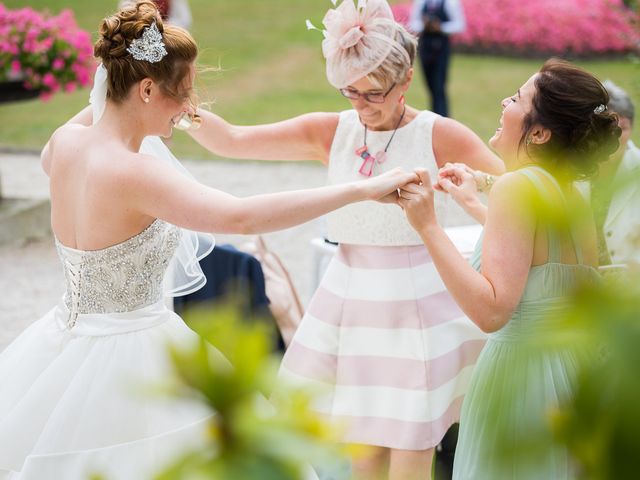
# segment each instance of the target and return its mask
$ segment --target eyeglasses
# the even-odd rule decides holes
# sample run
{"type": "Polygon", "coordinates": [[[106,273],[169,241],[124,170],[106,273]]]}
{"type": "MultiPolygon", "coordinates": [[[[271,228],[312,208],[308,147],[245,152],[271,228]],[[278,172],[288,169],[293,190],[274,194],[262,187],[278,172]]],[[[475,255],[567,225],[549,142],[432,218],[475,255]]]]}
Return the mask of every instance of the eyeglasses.
{"type": "Polygon", "coordinates": [[[346,88],[339,89],[340,93],[345,97],[351,100],[356,100],[361,97],[366,101],[370,103],[374,103],[379,104],[384,103],[387,95],[391,92],[396,85],[395,81],[392,86],[384,93],[362,93],[354,89],[346,88]]]}

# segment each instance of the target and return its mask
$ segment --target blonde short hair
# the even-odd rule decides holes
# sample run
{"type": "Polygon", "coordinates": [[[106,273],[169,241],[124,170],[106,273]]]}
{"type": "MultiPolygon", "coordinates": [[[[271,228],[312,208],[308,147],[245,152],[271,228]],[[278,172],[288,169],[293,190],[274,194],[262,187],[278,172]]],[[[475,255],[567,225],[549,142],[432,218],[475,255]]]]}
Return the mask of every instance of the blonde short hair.
{"type": "Polygon", "coordinates": [[[408,72],[412,67],[416,55],[417,45],[417,41],[415,36],[411,34],[400,24],[395,25],[394,39],[400,47],[393,47],[389,54],[379,67],[365,76],[372,84],[381,89],[389,89],[394,83],[401,84],[406,81],[408,72]],[[407,56],[398,48],[403,48],[406,52],[410,61],[407,64],[407,56]]]}

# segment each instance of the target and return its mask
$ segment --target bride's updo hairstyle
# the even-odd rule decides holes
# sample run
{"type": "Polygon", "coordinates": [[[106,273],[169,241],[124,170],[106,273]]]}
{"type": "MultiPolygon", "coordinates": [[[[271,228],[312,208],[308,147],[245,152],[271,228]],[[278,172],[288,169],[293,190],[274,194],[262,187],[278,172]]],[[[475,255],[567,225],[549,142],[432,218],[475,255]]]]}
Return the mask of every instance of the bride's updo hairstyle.
{"type": "Polygon", "coordinates": [[[600,81],[588,72],[567,62],[557,59],[551,59],[545,63],[534,80],[535,92],[532,101],[532,109],[524,119],[521,143],[532,155],[540,159],[549,168],[562,170],[571,177],[581,179],[596,173],[599,163],[608,159],[618,148],[621,131],[618,125],[617,115],[607,109],[609,98],[607,91],[600,81]],[[528,143],[528,139],[531,131],[536,124],[550,130],[552,136],[548,142],[541,144],[528,143]]]}
{"type": "Polygon", "coordinates": [[[184,29],[170,25],[164,25],[157,7],[150,1],[139,1],[133,6],[124,8],[103,20],[99,28],[99,38],[94,46],[94,55],[101,60],[108,73],[108,83],[107,98],[114,102],[119,103],[125,99],[133,85],[145,78],[150,78],[158,84],[163,93],[175,99],[181,100],[190,97],[190,89],[185,88],[183,82],[189,73],[191,65],[195,62],[198,52],[197,46],[191,35],[184,29]],[[161,60],[154,63],[144,60],[136,60],[127,50],[133,41],[141,37],[146,28],[150,27],[154,22],[161,35],[167,54],[161,60]]]}

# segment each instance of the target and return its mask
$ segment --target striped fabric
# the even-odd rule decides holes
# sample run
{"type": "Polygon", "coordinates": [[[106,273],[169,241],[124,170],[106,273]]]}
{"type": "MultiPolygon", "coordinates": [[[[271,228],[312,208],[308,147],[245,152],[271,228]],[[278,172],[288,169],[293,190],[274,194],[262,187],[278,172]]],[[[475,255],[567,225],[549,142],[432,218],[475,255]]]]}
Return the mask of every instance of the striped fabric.
{"type": "Polygon", "coordinates": [[[447,292],[424,246],[383,247],[347,245],[342,244],[332,261],[282,361],[281,376],[292,383],[311,386],[322,393],[316,407],[344,427],[344,441],[409,450],[422,450],[436,446],[451,424],[458,421],[461,403],[475,362],[485,342],[485,336],[460,310],[447,292]]]}

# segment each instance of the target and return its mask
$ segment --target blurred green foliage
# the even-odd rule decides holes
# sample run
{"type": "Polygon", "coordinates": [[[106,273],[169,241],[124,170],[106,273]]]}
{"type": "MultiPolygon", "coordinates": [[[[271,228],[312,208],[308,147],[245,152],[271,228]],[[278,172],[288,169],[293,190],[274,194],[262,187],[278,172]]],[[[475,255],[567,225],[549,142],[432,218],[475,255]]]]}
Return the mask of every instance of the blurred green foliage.
{"type": "MultiPolygon", "coordinates": [[[[518,423],[528,426],[528,437],[513,439],[511,422],[501,422],[501,407],[519,402],[526,405],[525,392],[538,387],[527,384],[516,374],[510,381],[510,395],[504,395],[490,413],[494,421],[491,426],[504,441],[495,447],[505,465],[529,466],[534,470],[540,460],[561,450],[568,452],[577,477],[586,480],[616,480],[637,478],[640,471],[640,265],[601,267],[602,281],[581,284],[571,299],[571,308],[561,316],[548,319],[553,323],[553,334],[520,343],[520,348],[530,350],[532,363],[554,351],[573,351],[577,362],[577,377],[571,380],[574,386],[572,395],[543,413],[522,409],[525,413],[518,423]]],[[[568,232],[567,217],[558,209],[554,210],[542,202],[536,202],[542,224],[568,232]]],[[[623,190],[640,180],[639,173],[611,182],[610,189],[623,190]]],[[[580,212],[572,210],[570,221],[578,216],[580,212]]],[[[635,238],[635,247],[640,249],[640,238],[635,238]]]]}
{"type": "Polygon", "coordinates": [[[523,416],[517,420],[521,427],[526,426],[527,436],[514,438],[512,421],[504,420],[501,409],[513,404],[526,404],[525,392],[537,389],[536,385],[526,385],[520,376],[514,375],[510,381],[509,395],[505,394],[491,409],[492,423],[486,427],[498,433],[499,443],[490,447],[497,453],[492,457],[501,463],[493,467],[511,469],[516,464],[521,471],[533,472],[544,459],[564,451],[568,453],[576,478],[586,480],[616,480],[637,478],[640,466],[640,306],[640,271],[626,271],[611,274],[600,284],[585,285],[576,293],[570,314],[558,319],[555,335],[542,342],[522,342],[521,348],[530,350],[532,362],[554,350],[577,351],[578,367],[572,396],[542,413],[523,408],[523,416]]]}
{"type": "Polygon", "coordinates": [[[295,480],[305,478],[311,464],[332,464],[340,453],[332,431],[319,415],[310,409],[311,396],[306,392],[282,385],[276,386],[279,357],[271,352],[273,330],[267,321],[243,318],[238,301],[230,301],[222,305],[217,303],[214,311],[205,307],[191,310],[184,319],[203,338],[198,346],[192,350],[171,349],[171,354],[181,385],[180,394],[201,400],[215,413],[210,426],[208,444],[200,450],[192,452],[158,476],[156,480],[200,479],[225,479],[295,480]],[[278,395],[270,395],[275,387],[278,395]]]}
{"type": "Polygon", "coordinates": [[[612,480],[637,478],[640,464],[640,270],[629,270],[608,274],[603,285],[586,287],[576,295],[572,312],[562,325],[565,332],[574,332],[574,341],[583,348],[596,355],[594,359],[582,363],[573,399],[551,415],[551,428],[557,441],[566,446],[578,465],[580,477],[589,480],[612,480]]]}

